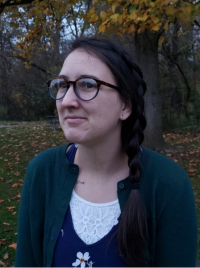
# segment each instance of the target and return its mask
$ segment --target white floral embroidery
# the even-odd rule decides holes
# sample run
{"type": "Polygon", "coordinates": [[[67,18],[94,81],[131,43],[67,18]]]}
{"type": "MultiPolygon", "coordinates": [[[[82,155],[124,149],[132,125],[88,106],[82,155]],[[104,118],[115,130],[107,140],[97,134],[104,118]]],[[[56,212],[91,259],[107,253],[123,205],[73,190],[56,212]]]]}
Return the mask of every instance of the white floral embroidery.
{"type": "Polygon", "coordinates": [[[76,262],[72,263],[72,266],[78,267],[77,266],[81,265],[81,267],[86,267],[86,263],[88,266],[88,267],[92,267],[93,262],[91,260],[88,264],[87,260],[88,261],[90,257],[89,254],[89,252],[85,252],[83,255],[80,251],[79,253],[78,251],[77,256],[78,259],[76,259],[76,262]]]}
{"type": "Polygon", "coordinates": [[[73,191],[71,200],[70,202],[70,206],[74,228],[78,236],[87,244],[93,244],[101,239],[110,232],[114,225],[118,224],[118,218],[120,214],[120,208],[118,200],[109,203],[101,204],[96,204],[86,201],[80,197],[73,191]]]}

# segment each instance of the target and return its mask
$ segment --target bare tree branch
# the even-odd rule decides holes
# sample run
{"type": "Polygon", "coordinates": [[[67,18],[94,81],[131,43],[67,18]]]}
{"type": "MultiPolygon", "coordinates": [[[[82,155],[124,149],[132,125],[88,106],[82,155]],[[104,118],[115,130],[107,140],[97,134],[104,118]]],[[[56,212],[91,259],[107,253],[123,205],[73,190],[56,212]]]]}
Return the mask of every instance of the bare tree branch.
{"type": "Polygon", "coordinates": [[[195,3],[187,0],[183,0],[183,2],[185,2],[190,3],[190,4],[195,6],[200,3],[200,1],[195,1],[195,3]]]}
{"type": "MultiPolygon", "coordinates": [[[[30,62],[30,65],[38,69],[39,70],[40,70],[46,74],[50,74],[51,76],[51,74],[48,70],[44,69],[36,64],[32,62],[30,62]]],[[[23,61],[24,62],[29,62],[29,61],[21,56],[8,55],[8,57],[11,57],[19,59],[23,61]]],[[[0,55],[1,57],[1,53],[0,55]]]]}
{"type": "Polygon", "coordinates": [[[12,0],[8,0],[3,3],[0,3],[0,14],[2,13],[5,7],[9,6],[20,5],[25,4],[29,4],[33,2],[35,0],[24,0],[18,1],[12,0]]]}
{"type": "MultiPolygon", "coordinates": [[[[81,29],[81,33],[80,36],[82,37],[89,24],[90,23],[86,20],[84,20],[84,23],[81,29]]],[[[87,1],[87,5],[86,14],[88,12],[91,7],[92,3],[92,1],[90,0],[87,1]]]]}
{"type": "Polygon", "coordinates": [[[191,87],[190,87],[187,79],[182,69],[179,64],[179,63],[172,59],[171,55],[168,54],[166,50],[164,44],[163,46],[163,51],[164,51],[166,56],[172,63],[176,65],[183,78],[183,79],[185,82],[185,83],[187,90],[187,100],[188,102],[190,97],[191,91],[191,87]]]}
{"type": "Polygon", "coordinates": [[[74,37],[78,38],[78,31],[77,27],[76,16],[75,16],[73,7],[71,7],[71,12],[73,17],[72,18],[73,20],[76,33],[76,36],[74,37]]]}
{"type": "Polygon", "coordinates": [[[200,27],[200,23],[196,20],[194,20],[194,23],[199,27],[200,27]]]}
{"type": "Polygon", "coordinates": [[[1,56],[4,60],[8,71],[9,68],[8,67],[8,62],[6,56],[2,53],[0,53],[0,58],[1,56]]]}

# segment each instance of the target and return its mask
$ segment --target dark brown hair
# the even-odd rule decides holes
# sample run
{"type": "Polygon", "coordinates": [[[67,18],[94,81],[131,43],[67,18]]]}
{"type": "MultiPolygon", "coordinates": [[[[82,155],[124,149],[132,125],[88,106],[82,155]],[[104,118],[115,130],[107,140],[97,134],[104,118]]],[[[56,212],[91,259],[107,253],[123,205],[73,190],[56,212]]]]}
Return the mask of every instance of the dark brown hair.
{"type": "MultiPolygon", "coordinates": [[[[131,55],[120,45],[115,43],[108,39],[98,38],[84,38],[73,41],[71,51],[78,49],[83,49],[89,53],[93,53],[109,67],[114,76],[122,98],[131,102],[132,106],[132,113],[126,120],[122,122],[121,136],[123,149],[128,156],[128,165],[130,169],[130,179],[132,184],[139,183],[141,174],[140,153],[140,146],[143,142],[144,136],[143,132],[146,126],[146,120],[144,114],[144,101],[143,96],[146,90],[146,85],[143,79],[142,72],[131,55]]],[[[122,213],[118,231],[118,238],[119,250],[125,261],[131,266],[144,266],[144,261],[147,243],[147,226],[146,213],[144,205],[138,189],[132,189],[129,198],[122,213]]]]}

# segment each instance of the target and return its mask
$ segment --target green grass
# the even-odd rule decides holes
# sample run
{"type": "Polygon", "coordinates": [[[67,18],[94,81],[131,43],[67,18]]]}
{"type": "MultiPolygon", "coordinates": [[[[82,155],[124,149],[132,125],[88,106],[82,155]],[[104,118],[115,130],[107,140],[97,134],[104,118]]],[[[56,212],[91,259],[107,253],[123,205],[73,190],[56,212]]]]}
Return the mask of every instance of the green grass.
{"type": "Polygon", "coordinates": [[[7,247],[13,243],[16,243],[17,237],[17,219],[18,215],[19,199],[27,165],[34,156],[45,149],[67,143],[63,133],[60,129],[53,131],[48,123],[44,122],[32,122],[28,123],[24,122],[21,123],[17,122],[4,122],[0,121],[0,125],[18,125],[10,128],[0,128],[0,260],[4,262],[6,266],[13,266],[15,258],[15,249],[7,247]],[[4,257],[7,252],[10,257],[5,260],[4,257]]]}
{"type": "MultiPolygon", "coordinates": [[[[13,266],[15,257],[15,249],[9,247],[12,243],[16,243],[17,239],[17,223],[18,211],[21,188],[25,174],[27,165],[34,156],[43,150],[66,143],[66,140],[63,133],[60,128],[56,131],[52,130],[50,125],[46,122],[8,122],[0,121],[0,125],[11,125],[14,127],[4,128],[0,128],[0,261],[4,262],[5,266],[13,266]],[[4,259],[5,253],[8,253],[8,258],[4,259]]],[[[183,134],[178,134],[168,133],[165,138],[167,142],[171,144],[173,149],[171,152],[166,153],[163,150],[161,153],[165,154],[184,167],[190,175],[194,191],[199,225],[199,232],[200,230],[200,134],[193,134],[189,133],[183,134]]],[[[199,240],[198,255],[198,260],[200,257],[200,241],[199,240]]]]}
{"type": "MultiPolygon", "coordinates": [[[[2,126],[11,125],[18,125],[22,123],[23,122],[13,121],[4,121],[0,120],[0,126],[4,125],[2,126]]],[[[24,121],[24,123],[25,123],[25,122],[24,121]]]]}

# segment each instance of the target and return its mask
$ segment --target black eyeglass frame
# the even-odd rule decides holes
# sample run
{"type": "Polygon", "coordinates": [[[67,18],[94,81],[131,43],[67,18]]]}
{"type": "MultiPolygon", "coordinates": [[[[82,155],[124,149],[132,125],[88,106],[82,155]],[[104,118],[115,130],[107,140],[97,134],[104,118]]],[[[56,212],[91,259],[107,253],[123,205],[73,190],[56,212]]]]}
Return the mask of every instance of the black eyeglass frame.
{"type": "Polygon", "coordinates": [[[119,89],[118,87],[108,83],[101,80],[96,79],[92,77],[83,77],[79,78],[74,81],[67,81],[66,78],[62,77],[55,77],[53,78],[52,78],[47,81],[46,82],[51,99],[52,98],[56,100],[59,100],[64,98],[70,86],[70,84],[73,84],[73,88],[75,93],[78,98],[84,101],[88,101],[92,100],[98,95],[99,91],[101,85],[105,85],[105,86],[113,88],[118,90],[119,89]],[[88,100],[83,99],[78,95],[76,87],[76,82],[81,79],[85,79],[83,78],[87,78],[95,80],[97,84],[97,91],[94,97],[88,100]],[[67,86],[69,86],[64,94],[61,98],[56,98],[51,94],[50,83],[55,79],[62,79],[66,82],[67,86]]]}

